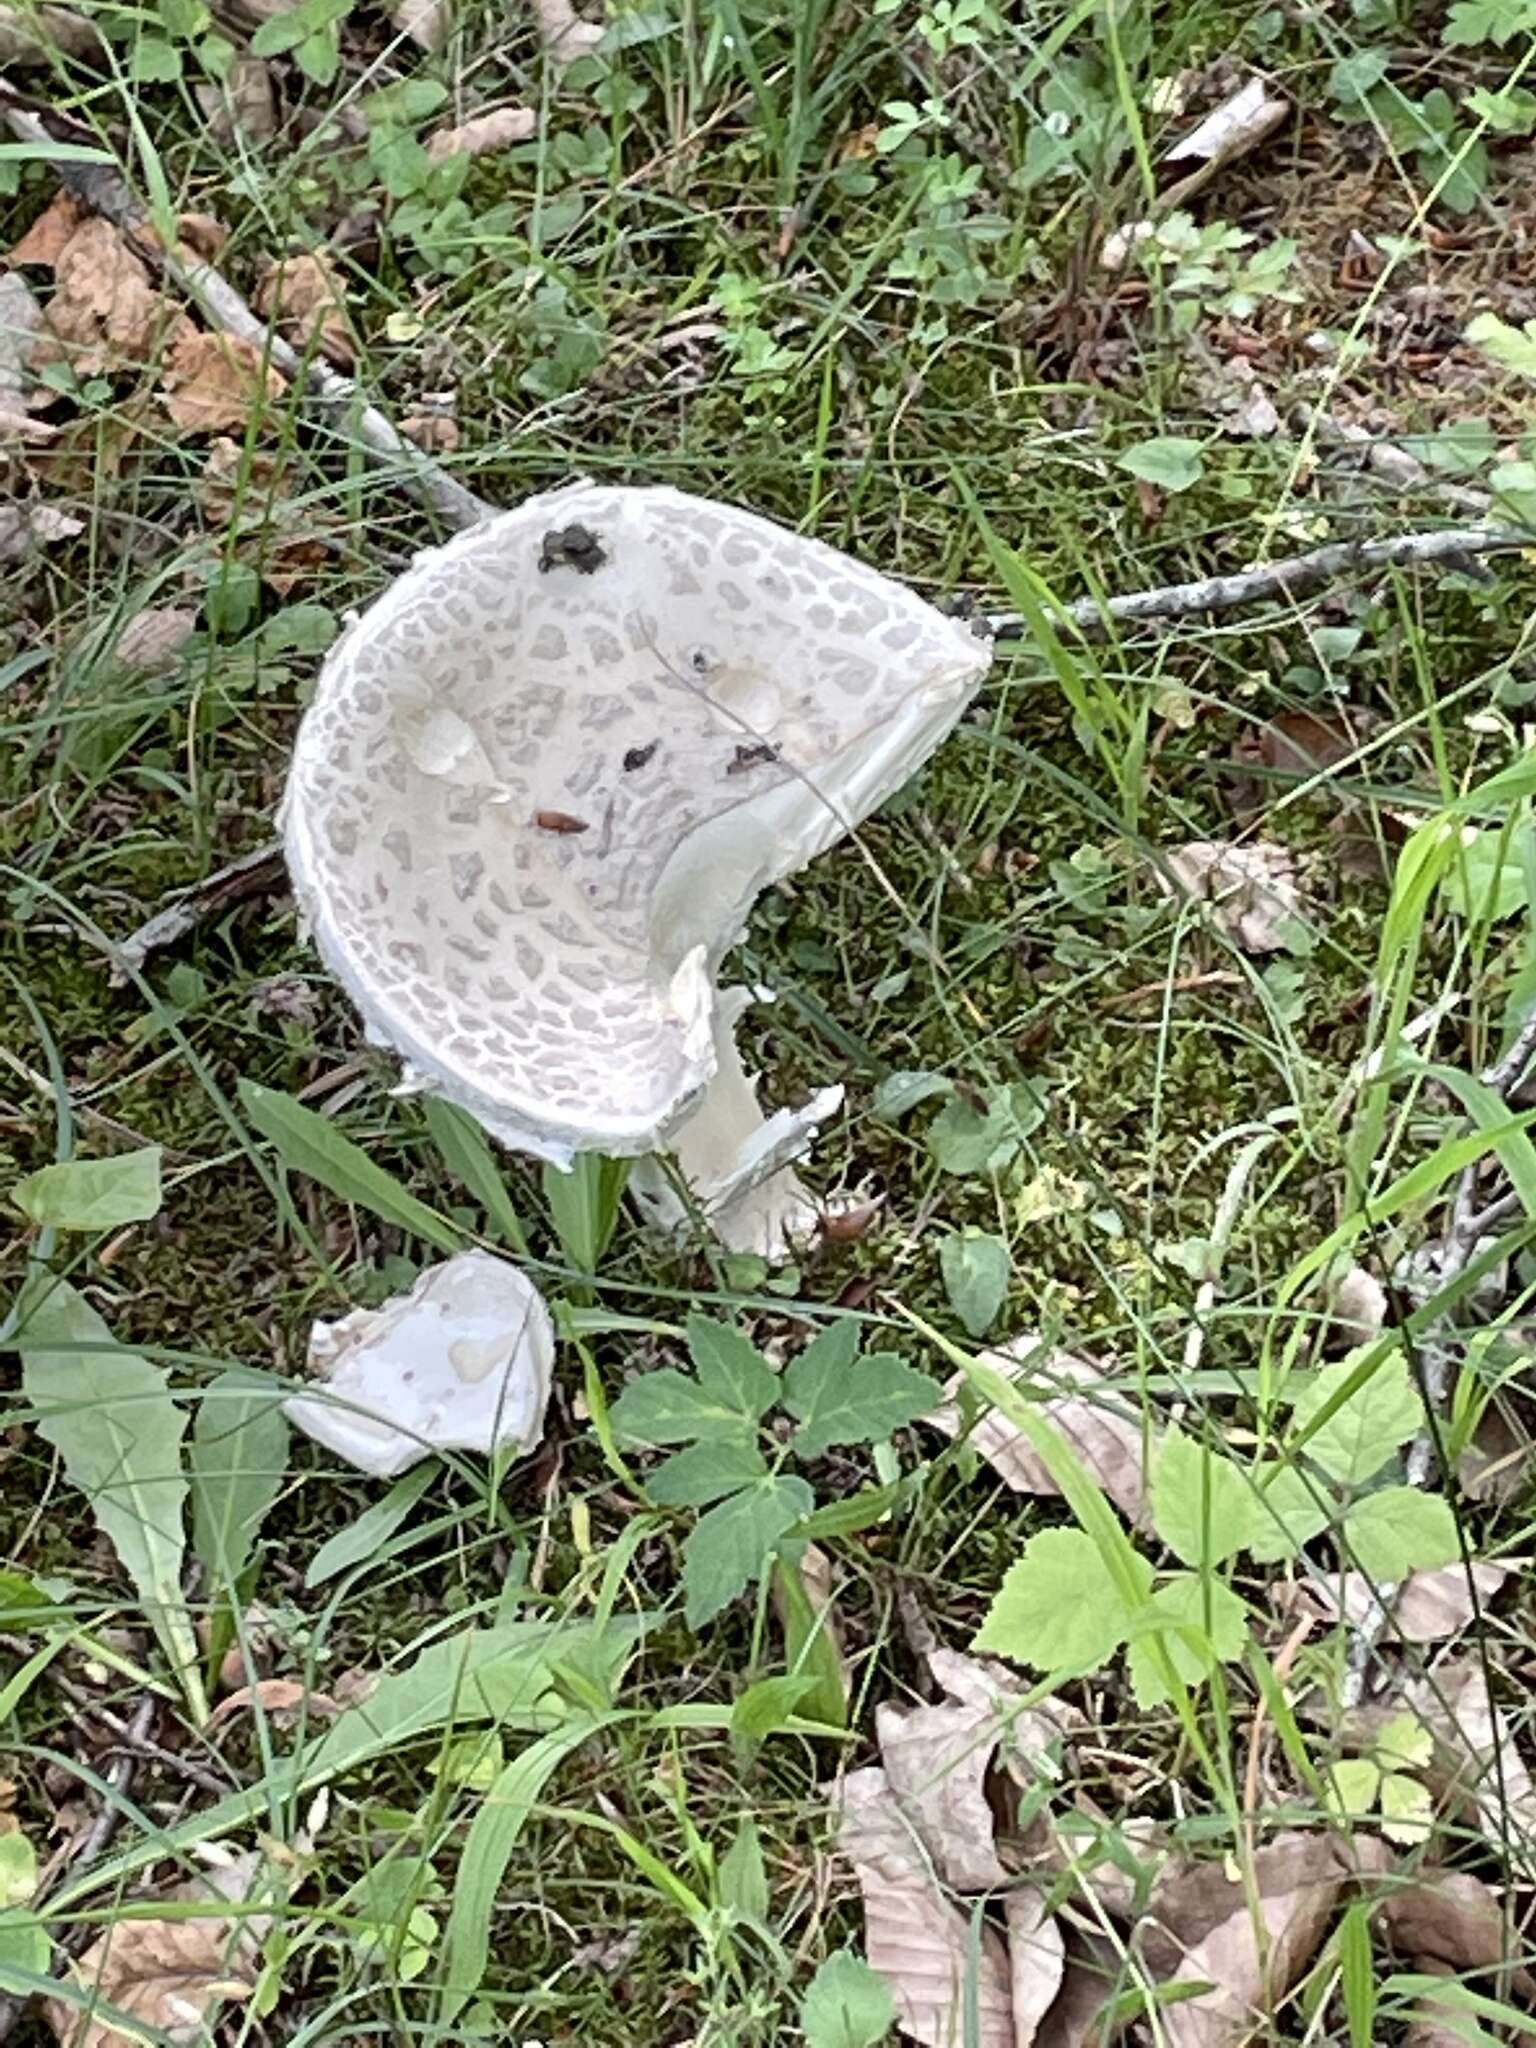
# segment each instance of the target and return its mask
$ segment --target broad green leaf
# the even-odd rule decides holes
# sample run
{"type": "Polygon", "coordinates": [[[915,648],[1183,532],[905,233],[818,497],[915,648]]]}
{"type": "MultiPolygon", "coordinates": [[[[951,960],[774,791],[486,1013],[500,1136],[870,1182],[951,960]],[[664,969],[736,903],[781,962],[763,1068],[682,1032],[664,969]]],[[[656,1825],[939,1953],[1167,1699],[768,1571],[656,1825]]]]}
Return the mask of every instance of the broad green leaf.
{"type": "Polygon", "coordinates": [[[1229,1457],[1171,1427],[1158,1451],[1153,1493],[1153,1518],[1157,1534],[1182,1562],[1193,1567],[1218,1564],[1248,1545],[1256,1525],[1256,1505],[1250,1476],[1229,1457]]]}
{"type": "Polygon", "coordinates": [[[100,1160],[73,1160],[44,1166],[17,1183],[11,1191],[11,1201],[36,1225],[68,1230],[98,1230],[152,1218],[161,1209],[161,1147],[151,1146],[100,1160]]]}
{"type": "Polygon", "coordinates": [[[626,1387],[609,1412],[614,1435],[628,1444],[653,1447],[697,1440],[712,1443],[749,1441],[755,1432],[758,1415],[722,1402],[716,1394],[706,1391],[695,1379],[673,1368],[662,1368],[646,1373],[626,1387]]]}
{"type": "Polygon", "coordinates": [[[847,1321],[823,1331],[789,1367],[784,1378],[784,1405],[800,1422],[793,1444],[799,1458],[814,1458],[835,1445],[882,1442],[896,1430],[929,1413],[939,1402],[936,1383],[891,1352],[856,1357],[857,1327],[847,1321]]]}
{"type": "Polygon", "coordinates": [[[546,1165],[542,1178],[543,1193],[563,1254],[570,1264],[585,1275],[595,1273],[617,1224],[633,1160],[611,1158],[598,1153],[579,1154],[569,1172],[546,1165]]]}
{"type": "Polygon", "coordinates": [[[894,1998],[884,1978],[850,1950],[843,1950],[825,1959],[818,1968],[801,2004],[800,2026],[807,2048],[871,2048],[886,2039],[895,2020],[894,1998]]]}
{"type": "MultiPolygon", "coordinates": [[[[1536,377],[1536,321],[1527,321],[1521,328],[1514,327],[1491,312],[1484,312],[1472,318],[1465,331],[1465,339],[1502,366],[1522,375],[1536,377]]],[[[1453,8],[1453,16],[1465,10],[1453,8]]]]}
{"type": "Polygon", "coordinates": [[[866,1488],[823,1503],[801,1524],[797,1533],[812,1540],[857,1533],[872,1526],[890,1514],[910,1489],[910,1481],[898,1480],[886,1485],[866,1488]]]}
{"type": "Polygon", "coordinates": [[[1451,1507],[1443,1498],[1408,1486],[1391,1486],[1364,1497],[1349,1508],[1344,1519],[1342,1542],[1347,1556],[1375,1581],[1397,1581],[1414,1571],[1454,1563],[1460,1554],[1456,1523],[1451,1507]]]}
{"type": "Polygon", "coordinates": [[[12,1970],[40,1977],[49,1970],[50,1944],[45,1930],[26,1909],[38,1887],[36,1853],[26,1836],[14,1830],[0,1836],[0,1990],[10,1990],[24,1997],[30,1988],[23,1978],[10,1977],[12,1970]]]}
{"type": "Polygon", "coordinates": [[[687,1345],[701,1386],[720,1403],[754,1424],[779,1397],[779,1380],[776,1372],[742,1333],[733,1326],[693,1313],[686,1320],[687,1345]]]}
{"type": "Polygon", "coordinates": [[[1404,1769],[1421,1769],[1429,1764],[1434,1753],[1435,1739],[1433,1732],[1412,1712],[1406,1710],[1392,1718],[1378,1731],[1373,1750],[1383,1766],[1404,1769]]]}
{"type": "Polygon", "coordinates": [[[1373,1902],[1359,1898],[1349,1905],[1337,1932],[1336,1940],[1346,2019],[1349,2030],[1349,2048],[1373,2048],[1378,2039],[1376,1974],[1371,1927],[1373,1902]]]}
{"type": "Polygon", "coordinates": [[[1003,1171],[1016,1156],[1022,1144],[1038,1129],[1047,1114],[1048,1098],[1045,1091],[1025,1081],[993,1089],[981,1111],[957,1094],[945,1104],[928,1129],[927,1142],[932,1157],[942,1170],[958,1176],[1003,1171]]]}
{"type": "Polygon", "coordinates": [[[1205,471],[1201,442],[1182,436],[1157,436],[1129,449],[1117,458],[1118,466],[1138,478],[1173,494],[1187,490],[1200,481],[1205,471]]]}
{"type": "Polygon", "coordinates": [[[32,1898],[37,1882],[37,1868],[35,1852],[29,1840],[13,1825],[10,1831],[0,1835],[0,1910],[26,1904],[32,1898]]]}
{"type": "Polygon", "coordinates": [[[647,1479],[646,1490],[653,1503],[665,1506],[704,1506],[766,1475],[767,1467],[760,1448],[746,1438],[697,1442],[670,1457],[647,1479]]]}
{"type": "MultiPolygon", "coordinates": [[[[1054,1528],[1039,1532],[1026,1542],[1021,1557],[1009,1568],[971,1647],[978,1651],[998,1653],[1043,1672],[1092,1670],[1104,1664],[1127,1637],[1132,1616],[1096,1543],[1080,1529],[1054,1528]]],[[[1151,1580],[1150,1568],[1138,1556],[1135,1563],[1145,1591],[1151,1580]]]]}
{"type": "Polygon", "coordinates": [[[1468,830],[1455,860],[1447,867],[1442,886],[1450,905],[1464,918],[1497,922],[1521,912],[1527,904],[1521,835],[1493,829],[1468,830]]]}
{"type": "Polygon", "coordinates": [[[305,1574],[305,1587],[311,1590],[355,1566],[367,1562],[407,1520],[416,1503],[439,1475],[439,1467],[435,1459],[399,1477],[382,1498],[335,1532],[315,1554],[305,1574]]]}
{"type": "Polygon", "coordinates": [[[489,1956],[491,1924],[507,1867],[527,1820],[552,1774],[565,1757],[603,1725],[602,1718],[578,1721],[541,1737],[505,1766],[487,1792],[469,1828],[457,1870],[443,1948],[443,1985],[437,2015],[439,2025],[449,2025],[482,1984],[489,1956]]]}
{"type": "Polygon", "coordinates": [[[839,1648],[831,1632],[832,1601],[829,1594],[812,1594],[801,1562],[778,1556],[773,1565],[773,1599],[783,1629],[786,1667],[791,1676],[810,1678],[811,1684],[801,1707],[807,1717],[834,1727],[844,1727],[847,1719],[847,1677],[839,1648]]]}
{"type": "Polygon", "coordinates": [[[165,1371],[140,1354],[117,1345],[101,1315],[67,1282],[46,1278],[26,1290],[14,1343],[23,1360],[23,1389],[36,1414],[39,1433],[60,1455],[70,1482],[86,1494],[95,1517],[132,1582],[153,1628],[199,1719],[204,1709],[196,1643],[181,1587],[187,1486],[181,1458],[187,1418],[171,1397],[165,1371]]]}
{"type": "Polygon", "coordinates": [[[1126,1658],[1136,1704],[1146,1709],[1164,1703],[1169,1695],[1149,1641],[1155,1636],[1180,1679],[1189,1686],[1206,1678],[1217,1662],[1233,1662],[1242,1656],[1248,1640],[1248,1611],[1244,1602],[1224,1583],[1207,1575],[1183,1573],[1170,1576],[1158,1587],[1137,1618],[1126,1658]]]}
{"type": "Polygon", "coordinates": [[[443,1098],[427,1096],[423,1105],[429,1131],[450,1171],[463,1183],[484,1210],[493,1232],[522,1257],[530,1252],[526,1234],[487,1135],[466,1112],[443,1098]]]}
{"type": "Polygon", "coordinates": [[[749,1686],[735,1701],[731,1711],[729,1732],[732,1742],[740,1749],[750,1754],[758,1749],[768,1736],[783,1731],[804,1708],[804,1703],[814,1686],[814,1680],[807,1675],[779,1675],[760,1680],[749,1686]]]}
{"type": "Polygon", "coordinates": [[[274,1145],[283,1164],[316,1180],[344,1201],[356,1204],[449,1255],[464,1249],[465,1240],[456,1227],[414,1196],[328,1119],[286,1095],[242,1078],[239,1087],[240,1100],[255,1129],[274,1145]]]}
{"type": "Polygon", "coordinates": [[[685,1543],[683,1573],[686,1619],[691,1627],[700,1628],[762,1575],[780,1539],[815,1505],[811,1487],[797,1476],[769,1476],[725,1499],[702,1515],[685,1543]]]}
{"type": "Polygon", "coordinates": [[[1258,1563],[1288,1560],[1329,1525],[1330,1505],[1319,1484],[1292,1465],[1267,1461],[1253,1468],[1254,1501],[1252,1523],[1247,1533],[1246,1548],[1258,1563]]]}
{"type": "Polygon", "coordinates": [[[1352,1387],[1367,1352],[1355,1351],[1310,1375],[1292,1413],[1293,1448],[1302,1451],[1336,1479],[1356,1486],[1371,1480],[1417,1432],[1423,1420],[1422,1403],[1410,1380],[1407,1363],[1399,1349],[1388,1351],[1367,1378],[1352,1387]]]}
{"type": "Polygon", "coordinates": [[[280,1407],[281,1395],[270,1380],[239,1366],[211,1381],[197,1407],[189,1458],[192,1489],[194,1551],[219,1587],[233,1588],[250,1561],[256,1537],[281,1488],[287,1468],[289,1427],[280,1407]]]}
{"type": "Polygon", "coordinates": [[[746,1919],[764,1922],[768,1914],[770,1899],[759,1833],[752,1818],[743,1817],[729,1848],[718,1862],[718,1889],[721,1903],[746,1919]]]}
{"type": "Polygon", "coordinates": [[[990,1328],[1004,1302],[1012,1272],[1008,1247],[998,1235],[969,1229],[941,1240],[940,1265],[950,1306],[970,1336],[979,1338],[990,1328]]]}

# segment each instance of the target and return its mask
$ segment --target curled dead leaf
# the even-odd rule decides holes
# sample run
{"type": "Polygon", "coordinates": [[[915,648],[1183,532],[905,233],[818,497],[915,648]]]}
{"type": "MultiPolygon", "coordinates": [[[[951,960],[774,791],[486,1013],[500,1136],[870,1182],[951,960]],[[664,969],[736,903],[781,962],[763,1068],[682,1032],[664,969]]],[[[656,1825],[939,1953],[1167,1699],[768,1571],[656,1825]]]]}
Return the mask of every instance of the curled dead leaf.
{"type": "MultiPolygon", "coordinates": [[[[0,273],[0,443],[6,439],[31,440],[52,438],[53,429],[30,416],[29,405],[39,390],[29,370],[44,316],[41,308],[25,279],[16,272],[0,273]]],[[[42,386],[44,396],[53,396],[42,386]]]]}
{"type": "MultiPolygon", "coordinates": [[[[1141,1421],[1131,1406],[1116,1394],[1103,1367],[1064,1351],[1050,1351],[1034,1333],[1022,1333],[999,1350],[983,1353],[985,1361],[1024,1387],[1042,1415],[1060,1431],[1106,1493],[1131,1523],[1145,1526],[1148,1516],[1141,1421]]],[[[996,1409],[981,1413],[967,1441],[1013,1491],[1054,1497],[1060,1490],[1029,1440],[996,1409]]],[[[958,1398],[965,1376],[956,1374],[944,1385],[945,1403],[924,1419],[951,1438],[961,1435],[964,1425],[958,1398]]]]}
{"type": "Polygon", "coordinates": [[[1015,2048],[1009,1963],[1003,1942],[995,1928],[983,1927],[973,1974],[969,1917],[945,1898],[923,1851],[902,1814],[884,1770],[874,1767],[849,1774],[833,1789],[839,1815],[838,1850],[854,1870],[865,1904],[865,1957],[891,1988],[902,2030],[927,2048],[953,2048],[966,2038],[966,2010],[973,2000],[977,2023],[975,2048],[1015,2048]]]}
{"type": "Polygon", "coordinates": [[[313,347],[342,368],[351,368],[356,354],[345,316],[342,287],[324,256],[317,252],[287,257],[269,266],[257,290],[258,309],[276,324],[283,336],[302,352],[313,347]]]}
{"type": "Polygon", "coordinates": [[[81,221],[54,259],[56,287],[47,309],[46,328],[56,345],[50,353],[65,360],[82,376],[114,370],[124,364],[142,365],[154,361],[166,342],[173,346],[193,333],[190,321],[152,286],[148,270],[117,230],[103,219],[92,217],[81,221]]]}
{"type": "Polygon", "coordinates": [[[126,667],[145,673],[154,673],[170,667],[184,644],[196,629],[198,612],[189,607],[152,607],[139,612],[128,621],[119,635],[113,650],[116,659],[126,667]]]}
{"type": "Polygon", "coordinates": [[[103,40],[93,23],[72,9],[47,4],[18,6],[0,5],[0,64],[19,68],[51,64],[58,55],[87,60],[100,54],[103,40]]]}
{"type": "Polygon", "coordinates": [[[1291,855],[1281,846],[1263,841],[1239,843],[1196,841],[1166,852],[1154,872],[1166,895],[1181,894],[1193,901],[1210,901],[1217,927],[1245,951],[1262,954],[1282,950],[1286,942],[1281,926],[1300,912],[1300,902],[1291,855]]]}
{"type": "Polygon", "coordinates": [[[253,343],[223,332],[185,332],[166,354],[160,381],[167,412],[175,425],[190,433],[218,433],[245,426],[251,415],[286,389],[284,380],[253,343]]]}
{"type": "Polygon", "coordinates": [[[399,422],[399,430],[404,437],[425,452],[432,454],[446,454],[454,452],[460,446],[461,436],[458,422],[447,414],[434,413],[408,416],[399,422]]]}
{"type": "MultiPolygon", "coordinates": [[[[1427,1643],[1446,1639],[1471,1626],[1483,1607],[1509,1576],[1508,1567],[1477,1561],[1468,1569],[1458,1564],[1415,1572],[1402,1582],[1392,1604],[1386,1637],[1408,1643],[1427,1643]]],[[[1375,1589],[1367,1575],[1352,1570],[1307,1582],[1306,1597],[1331,1619],[1342,1617],[1356,1628],[1364,1623],[1375,1603],[1375,1589]]]]}
{"type": "Polygon", "coordinates": [[[307,1719],[330,1718],[344,1711],[342,1704],[327,1693],[312,1690],[299,1681],[281,1678],[269,1678],[241,1687],[221,1700],[208,1718],[206,1729],[211,1733],[243,1710],[254,1709],[281,1728],[290,1728],[307,1719]]]}
{"type": "Polygon", "coordinates": [[[571,0],[532,0],[533,10],[543,44],[548,55],[563,68],[592,52],[601,41],[606,31],[603,22],[587,20],[578,13],[571,0]]]}
{"type": "Polygon", "coordinates": [[[8,253],[6,260],[11,266],[30,265],[53,269],[60,255],[84,219],[88,217],[84,208],[66,188],[57,192],[49,205],[8,253]]]}
{"type": "Polygon", "coordinates": [[[1385,1322],[1389,1304],[1385,1289],[1379,1279],[1365,1267],[1353,1264],[1334,1282],[1329,1293],[1329,1308],[1333,1333],[1341,1343],[1351,1347],[1370,1342],[1381,1330],[1385,1322]]]}
{"type": "Polygon", "coordinates": [[[1138,1933],[1140,1951],[1154,1977],[1163,1984],[1208,1986],[1164,2008],[1160,2020],[1167,2048],[1237,2048],[1271,2025],[1280,2003],[1316,1954],[1345,1882],[1354,1875],[1354,1866],[1334,1837],[1297,1832],[1282,1835],[1254,1855],[1252,1875],[1261,1925],[1257,1925],[1243,1882],[1215,1863],[1186,1863],[1171,1869],[1157,1887],[1138,1933]]]}
{"type": "Polygon", "coordinates": [[[82,521],[52,505],[35,501],[0,507],[0,563],[21,560],[56,543],[75,536],[85,529],[82,521]]]}
{"type": "Polygon", "coordinates": [[[244,52],[233,58],[222,81],[200,83],[193,89],[213,140],[227,146],[238,136],[257,144],[270,140],[278,132],[281,111],[275,76],[264,59],[244,52]]]}
{"type": "Polygon", "coordinates": [[[1009,1891],[1004,1900],[1013,2023],[1013,2048],[1031,2048],[1062,1989],[1065,1970],[1065,1946],[1062,1931],[1055,1918],[1047,1912],[1044,1894],[1030,1885],[1009,1891]]]}
{"type": "MultiPolygon", "coordinates": [[[[1411,1960],[1415,1969],[1442,1966],[1451,1971],[1486,1969],[1508,1961],[1513,1949],[1511,1926],[1494,1892],[1474,1874],[1421,1866],[1412,1884],[1383,1889],[1374,1914],[1398,1953],[1411,1960]]],[[[1529,2002],[1536,1984],[1528,1970],[1516,1970],[1511,1981],[1521,1998],[1529,2002]]]]}
{"type": "Polygon", "coordinates": [[[457,155],[477,156],[502,150],[528,140],[537,132],[538,120],[536,112],[529,108],[510,106],[481,114],[457,126],[438,130],[429,137],[426,144],[427,153],[433,161],[442,161],[457,155]]]}

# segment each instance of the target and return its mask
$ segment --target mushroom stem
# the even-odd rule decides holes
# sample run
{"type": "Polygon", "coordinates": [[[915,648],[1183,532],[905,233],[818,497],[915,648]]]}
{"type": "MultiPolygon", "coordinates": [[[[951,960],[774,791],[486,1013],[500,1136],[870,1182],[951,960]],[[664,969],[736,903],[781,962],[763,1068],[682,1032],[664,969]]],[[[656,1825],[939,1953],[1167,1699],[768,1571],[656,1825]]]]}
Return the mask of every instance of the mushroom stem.
{"type": "Polygon", "coordinates": [[[842,1086],[822,1088],[800,1109],[782,1108],[765,1117],[734,1037],[737,1022],[754,997],[749,989],[736,987],[720,991],[714,1013],[715,1072],[696,1110],[676,1133],[669,1152],[692,1197],[692,1207],[680,1197],[660,1158],[653,1155],[638,1162],[629,1184],[650,1227],[669,1238],[683,1233],[697,1214],[727,1250],[758,1255],[778,1265],[817,1234],[821,1210],[792,1167],[809,1150],[821,1123],[842,1105],[842,1086]]]}

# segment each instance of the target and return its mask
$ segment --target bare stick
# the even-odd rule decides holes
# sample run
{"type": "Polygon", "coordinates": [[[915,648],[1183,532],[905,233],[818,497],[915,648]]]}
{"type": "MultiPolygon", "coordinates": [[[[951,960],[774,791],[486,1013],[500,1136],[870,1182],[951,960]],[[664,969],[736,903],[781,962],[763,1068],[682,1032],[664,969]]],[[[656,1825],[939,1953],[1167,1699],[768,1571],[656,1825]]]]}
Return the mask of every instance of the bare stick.
{"type": "Polygon", "coordinates": [[[280,841],[262,844],[198,882],[174,892],[153,915],[116,946],[112,975],[114,982],[122,983],[142,967],[151,954],[175,943],[207,919],[255,894],[287,887],[280,841]]]}
{"type": "MultiPolygon", "coordinates": [[[[1521,528],[1483,523],[1375,539],[1340,542],[1242,571],[1116,596],[1082,598],[1062,608],[1067,619],[1089,630],[1110,621],[1125,623],[1180,619],[1202,613],[1242,608],[1278,596],[1290,597],[1359,572],[1391,567],[1438,564],[1449,565],[1493,553],[1518,551],[1536,545],[1536,536],[1521,528]]],[[[1027,635],[1027,623],[1017,615],[1005,614],[988,621],[996,638],[1011,639],[1027,635]]]]}
{"type": "MultiPolygon", "coordinates": [[[[164,249],[154,237],[151,216],[113,166],[62,159],[55,166],[63,183],[89,208],[134,238],[134,248],[158,265],[189,296],[212,324],[260,349],[284,374],[302,381],[326,409],[344,419],[371,454],[400,467],[410,488],[452,529],[468,528],[493,515],[497,509],[448,475],[441,466],[404,438],[383,414],[363,400],[357,386],[316,355],[306,359],[261,321],[236,289],[214,268],[183,248],[164,249]]],[[[93,132],[51,111],[38,112],[0,78],[0,105],[11,133],[46,153],[51,145],[96,142],[93,132]]]]}

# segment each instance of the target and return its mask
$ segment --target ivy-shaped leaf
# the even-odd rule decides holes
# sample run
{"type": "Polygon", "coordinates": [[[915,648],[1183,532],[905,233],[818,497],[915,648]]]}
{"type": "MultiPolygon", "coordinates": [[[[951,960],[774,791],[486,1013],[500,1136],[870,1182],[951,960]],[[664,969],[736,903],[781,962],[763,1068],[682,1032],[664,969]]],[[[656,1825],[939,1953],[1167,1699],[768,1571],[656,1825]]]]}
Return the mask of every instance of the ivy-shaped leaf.
{"type": "MultiPolygon", "coordinates": [[[[1051,1528],[1031,1536],[1018,1560],[1010,1567],[972,1644],[975,1650],[1000,1654],[1040,1671],[1090,1671],[1105,1663],[1127,1636],[1133,1615],[1122,1599],[1110,1568],[1089,1536],[1077,1529],[1051,1528]]],[[[1135,1566],[1150,1587],[1151,1571],[1138,1556],[1135,1566]]]]}
{"type": "Polygon", "coordinates": [[[940,1397],[934,1381],[890,1352],[858,1358],[858,1327],[851,1321],[842,1321],[821,1332],[785,1372],[783,1405],[800,1421],[793,1445],[799,1458],[814,1458],[835,1445],[882,1442],[896,1429],[933,1410],[940,1397]]]}
{"type": "Polygon", "coordinates": [[[1183,1563],[1196,1568],[1220,1563],[1248,1545],[1258,1521],[1252,1479],[1233,1459],[1170,1428],[1158,1453],[1153,1492],[1153,1514],[1156,1533],[1183,1563]]]}

